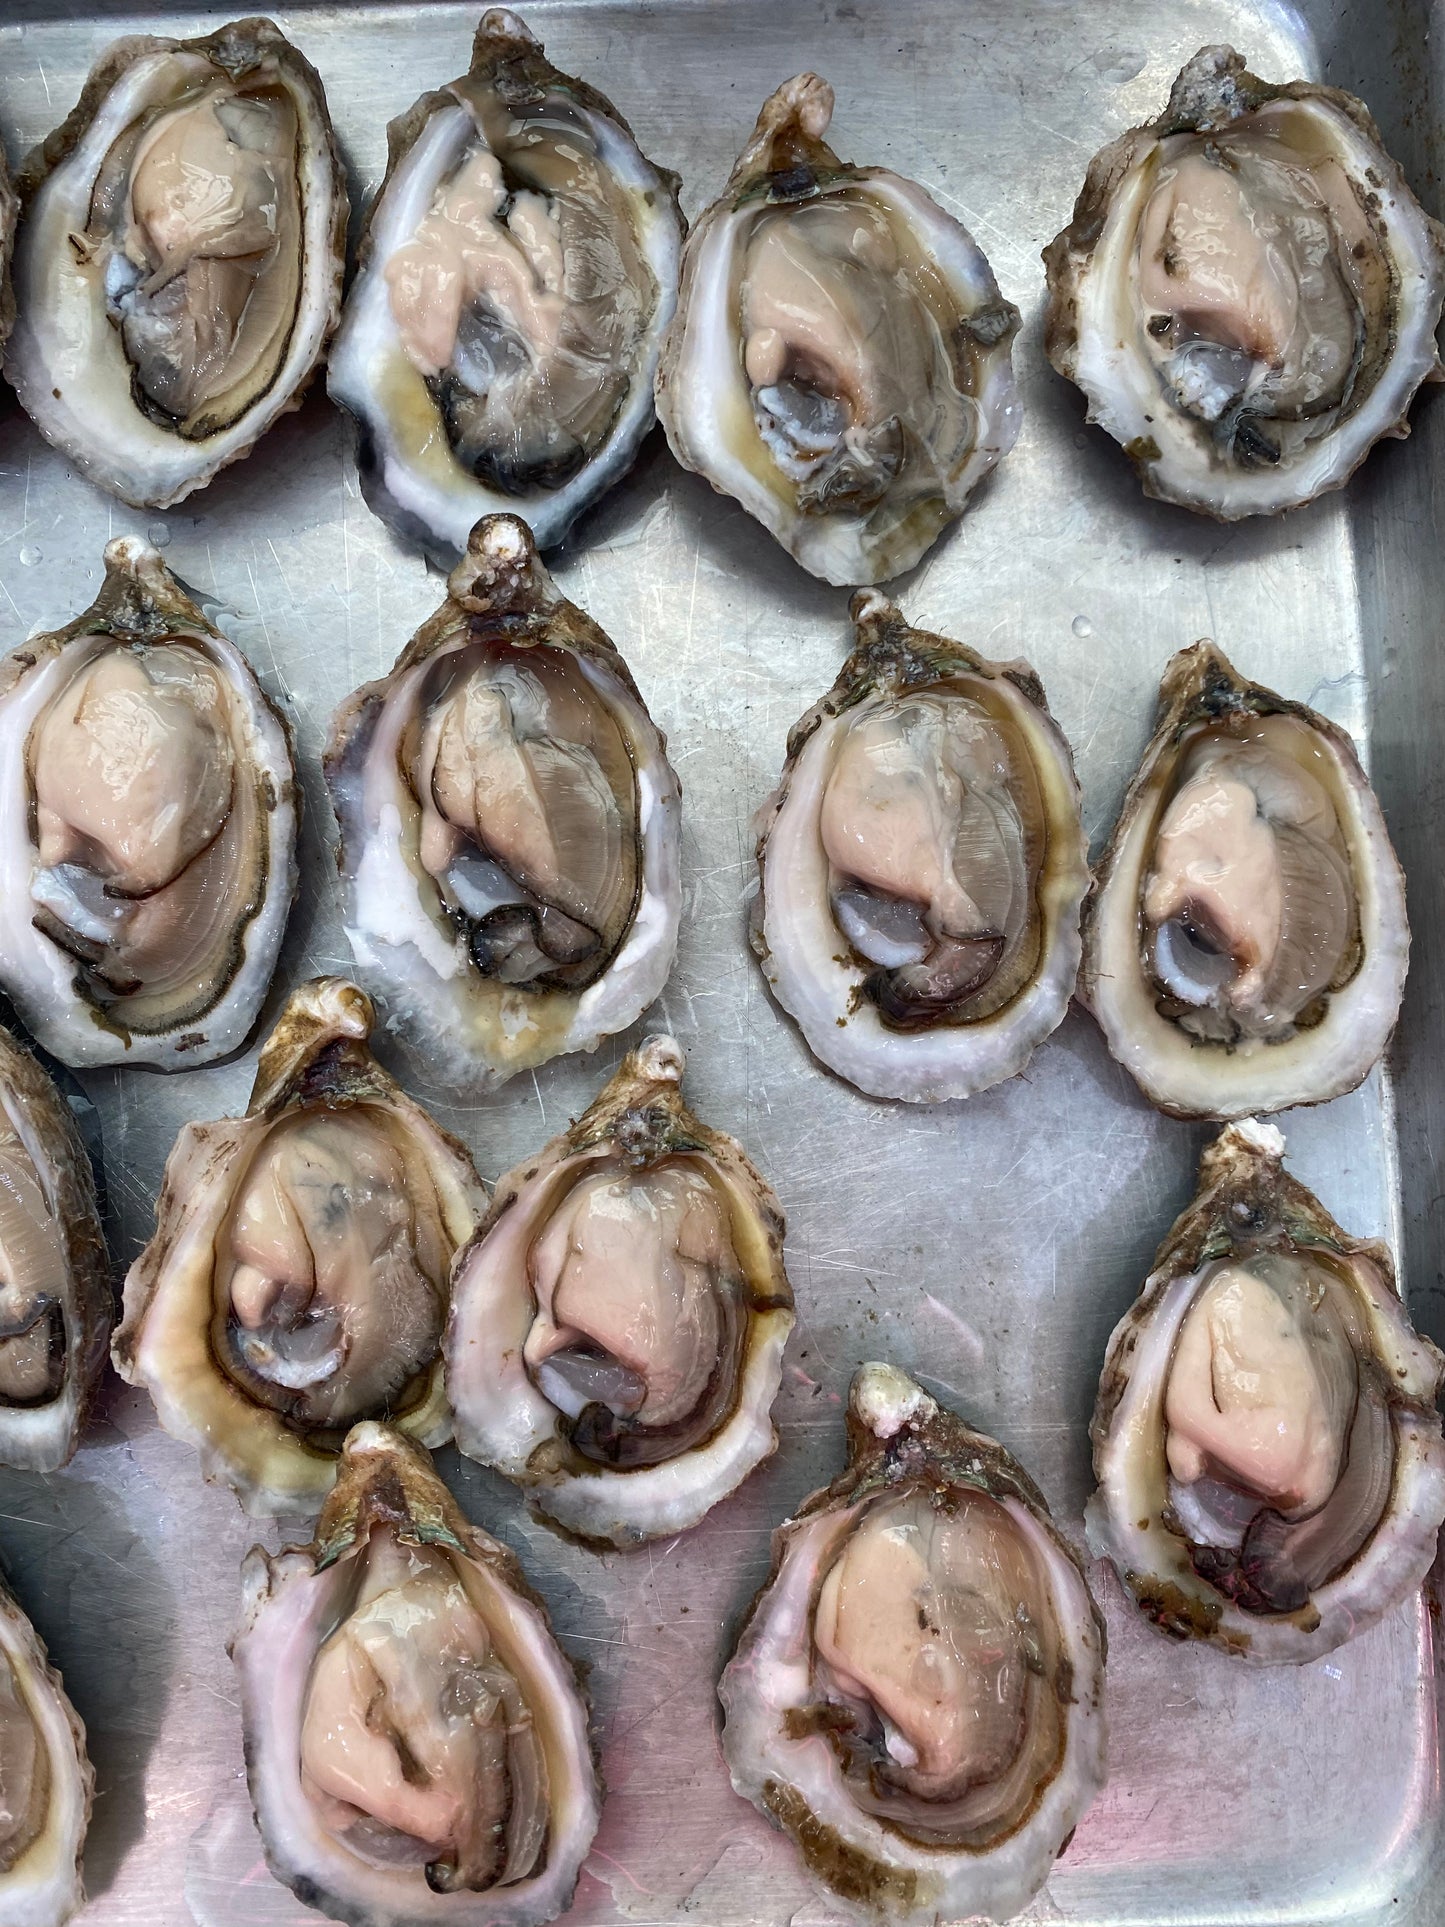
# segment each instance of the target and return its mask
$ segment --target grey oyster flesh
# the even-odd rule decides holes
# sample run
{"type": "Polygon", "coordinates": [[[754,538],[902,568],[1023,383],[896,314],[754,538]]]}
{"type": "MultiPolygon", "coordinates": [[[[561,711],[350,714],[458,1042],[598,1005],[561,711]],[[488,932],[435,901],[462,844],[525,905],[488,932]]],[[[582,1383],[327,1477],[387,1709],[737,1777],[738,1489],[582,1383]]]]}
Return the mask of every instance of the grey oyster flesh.
{"type": "Polygon", "coordinates": [[[490,39],[484,21],[473,72],[450,86],[418,138],[438,147],[437,162],[443,169],[408,241],[389,256],[384,271],[389,308],[404,354],[428,385],[456,458],[482,482],[506,496],[563,486],[601,449],[630,393],[660,295],[638,231],[634,195],[599,148],[596,112],[611,112],[587,89],[556,74],[530,37],[511,39],[500,24],[490,39]]]}
{"type": "Polygon", "coordinates": [[[32,730],[27,752],[33,797],[38,860],[31,885],[35,926],[78,961],[89,995],[101,1005],[123,997],[128,1028],[184,1021],[184,1010],[205,1011],[234,973],[238,959],[229,934],[259,907],[266,880],[265,801],[235,752],[240,723],[222,675],[203,650],[179,635],[151,642],[117,640],[87,656],[32,730]]]}
{"type": "MultiPolygon", "coordinates": [[[[67,1346],[64,1232],[50,1208],[41,1174],[6,1107],[0,1110],[0,1407],[33,1407],[51,1402],[64,1384],[67,1346]]],[[[0,1787],[12,1784],[0,1771],[0,1787]]]]}
{"type": "Polygon", "coordinates": [[[1242,465],[1276,465],[1285,443],[1308,437],[1321,417],[1332,427],[1369,394],[1394,346],[1392,319],[1398,279],[1378,216],[1334,155],[1301,138],[1302,116],[1294,103],[1281,99],[1233,126],[1167,136],[1160,144],[1138,230],[1137,304],[1158,383],[1173,408],[1203,425],[1225,460],[1242,465]]]}
{"type": "Polygon", "coordinates": [[[862,987],[887,1023],[899,1029],[920,1029],[941,1021],[976,1022],[1003,1008],[1031,980],[1039,960],[1041,925],[1036,889],[1049,832],[1035,768],[1005,707],[943,683],[885,701],[844,733],[822,797],[819,822],[834,922],[853,949],[875,967],[862,987]]]}
{"type": "Polygon", "coordinates": [[[136,404],[152,421],[188,439],[205,439],[234,424],[272,387],[286,357],[301,298],[303,245],[298,112],[292,91],[267,75],[265,65],[239,81],[213,63],[192,58],[197,78],[173,99],[133,120],[112,144],[96,173],[85,230],[70,237],[79,260],[94,264],[104,288],[106,313],[122,338],[136,404]]]}
{"type": "Polygon", "coordinates": [[[482,974],[508,984],[579,991],[594,982],[608,967],[632,924],[641,884],[637,781],[628,742],[613,714],[564,651],[510,650],[503,639],[446,652],[428,672],[401,745],[401,759],[419,815],[417,859],[434,882],[450,917],[466,934],[472,962],[482,974]]]}
{"type": "Polygon", "coordinates": [[[816,1700],[810,1715],[833,1747],[856,1805],[916,1842],[982,1850],[1022,1822],[1063,1751],[1064,1712],[1057,1695],[1062,1645],[1039,1563],[1009,1514],[990,1495],[960,1487],[945,1496],[928,1489],[888,1494],[859,1510],[819,1585],[814,1618],[812,1679],[816,1700]]]}
{"type": "Polygon", "coordinates": [[[1396,1468],[1390,1390],[1370,1344],[1357,1293],[1322,1251],[1267,1251],[1252,1257],[1217,1260],[1205,1268],[1176,1340],[1164,1400],[1170,1517],[1165,1520],[1186,1540],[1194,1570],[1247,1614],[1285,1614],[1304,1608],[1313,1593],[1346,1568],[1380,1525],[1390,1501],[1396,1468]]]}
{"type": "Polygon", "coordinates": [[[604,1170],[579,1180],[547,1222],[529,1251],[528,1274],[537,1309],[523,1347],[524,1364],[539,1392],[560,1415],[559,1432],[585,1461],[622,1468],[659,1464],[706,1442],[731,1414],[738,1400],[750,1306],[747,1283],[732,1241],[727,1203],[697,1163],[679,1156],[640,1170],[604,1170]]]}
{"type": "Polygon", "coordinates": [[[283,1119],[263,1138],[241,1180],[218,1242],[216,1356],[245,1393],[308,1432],[345,1428],[361,1416],[403,1407],[436,1356],[444,1323],[451,1244],[419,1145],[385,1108],[358,1103],[339,1110],[301,1111],[283,1119]]]}
{"type": "Polygon", "coordinates": [[[1196,730],[1182,745],[1172,786],[1162,804],[1139,902],[1143,960],[1157,993],[1156,1009],[1198,1039],[1229,1044],[1245,1039],[1278,1040],[1321,1021],[1331,996],[1354,977],[1362,960],[1359,909],[1352,865],[1334,795],[1334,763],[1320,753],[1317,733],[1296,716],[1247,714],[1196,730]]]}

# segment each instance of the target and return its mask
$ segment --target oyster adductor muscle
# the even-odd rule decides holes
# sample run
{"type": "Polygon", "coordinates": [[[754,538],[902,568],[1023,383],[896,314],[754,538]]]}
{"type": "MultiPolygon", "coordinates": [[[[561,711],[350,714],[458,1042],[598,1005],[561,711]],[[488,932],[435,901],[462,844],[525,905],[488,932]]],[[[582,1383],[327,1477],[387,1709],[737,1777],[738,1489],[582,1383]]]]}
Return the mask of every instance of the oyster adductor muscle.
{"type": "Polygon", "coordinates": [[[238,1050],[250,1034],[271,979],[298,879],[295,851],[299,805],[289,729],[240,650],[211,624],[147,542],[123,536],[105,549],[105,579],[94,605],[61,630],[32,638],[0,662],[0,980],[30,1031],[58,1060],[82,1068],[118,1063],[177,1069],[211,1062],[238,1050]]]}
{"type": "Polygon", "coordinates": [[[242,1565],[243,1618],[230,1648],[239,1679],[249,1785],[269,1866],[305,1903],[355,1927],[540,1927],[566,1909],[599,1820],[601,1794],[577,1672],[555,1643],[545,1609],[507,1548],[466,1520],[422,1450],[389,1426],[365,1421],[347,1435],[337,1482],[321,1514],[313,1544],[272,1555],[256,1546],[242,1565]]]}
{"type": "Polygon", "coordinates": [[[448,1389],[461,1450],[525,1486],[537,1510],[579,1538],[624,1546],[684,1530],[697,1522],[776,1448],[771,1410],[795,1313],[782,1255],[784,1224],[778,1201],[736,1141],[699,1123],[680,1098],[684,1056],[671,1038],[653,1037],[632,1054],[577,1124],[498,1182],[492,1210],[454,1267],[452,1311],[446,1343],[448,1389]]]}
{"type": "Polygon", "coordinates": [[[243,1117],[185,1126],[168,1161],[152,1239],[130,1270],[112,1355],[122,1377],[147,1387],[165,1430],[197,1447],[205,1477],[229,1484],[246,1510],[256,1516],[315,1513],[332,1486],[342,1439],[353,1422],[382,1417],[431,1446],[451,1437],[440,1355],[451,1261],[485,1207],[485,1193],[465,1150],[401,1090],[370,1054],[373,1008],[362,991],[343,979],[322,977],[295,991],[263,1049],[250,1105],[243,1117]]]}
{"type": "Polygon", "coordinates": [[[42,1473],[55,1472],[72,1457],[107,1358],[113,1303],[109,1266],[89,1157],[65,1100],[35,1058],[0,1027],[0,1463],[42,1473]]]}
{"type": "Polygon", "coordinates": [[[0,1583],[0,1858],[0,1919],[17,1927],[62,1927],[85,1902],[80,1861],[91,1812],[94,1775],[86,1752],[85,1731],[31,1623],[7,1589],[0,1583]]]}
{"type": "Polygon", "coordinates": [[[875,591],[855,596],[856,646],[831,689],[792,729],[782,780],[757,819],[760,886],[752,917],[752,941],[771,989],[821,1061],[869,1094],[927,1102],[970,1095],[1016,1074],[1066,1014],[1080,963],[1079,912],[1090,878],[1071,753],[1028,664],[989,662],[961,644],[910,627],[896,608],[875,591]]]}
{"type": "Polygon", "coordinates": [[[1159,1249],[1152,1272],[1110,1340],[1092,1426],[1097,1491],[1087,1510],[1088,1539],[1097,1556],[1110,1558],[1141,1612],[1168,1634],[1212,1642],[1251,1661],[1299,1663],[1317,1658],[1377,1622],[1420,1585],[1432,1562],[1445,1509],[1445,1443],[1436,1406],[1445,1357],[1411,1326],[1385,1245],[1351,1237],[1283,1166],[1284,1139],[1273,1126],[1247,1120],[1227,1127],[1202,1156],[1198,1193],[1159,1249]]]}
{"type": "Polygon", "coordinates": [[[1304,81],[1272,86],[1249,73],[1232,48],[1205,47],[1183,68],[1160,117],[1107,145],[1092,161],[1070,224],[1044,252],[1050,290],[1044,341],[1053,366],[1085,391],[1091,415],[1133,459],[1147,493],[1228,520],[1287,509],[1343,484],[1381,436],[1407,434],[1406,412],[1421,382],[1440,378],[1436,339],[1445,288],[1445,231],[1421,209],[1364,105],[1346,92],[1304,81]]]}
{"type": "Polygon", "coordinates": [[[625,473],[653,422],[653,382],[662,334],[675,306],[682,231],[675,176],[646,159],[616,108],[586,83],[556,70],[516,13],[493,7],[482,16],[468,74],[423,98],[390,127],[388,172],[367,217],[359,265],[329,362],[329,392],[358,422],[363,493],[379,514],[449,567],[465,551],[470,530],[482,514],[511,509],[527,517],[543,550],[560,542],[574,518],[625,473]]]}
{"type": "Polygon", "coordinates": [[[976,484],[1014,445],[1022,418],[1010,358],[1019,312],[1002,297],[989,264],[971,236],[918,185],[885,169],[842,163],[824,139],[834,105],[828,82],[805,72],[770,96],[720,198],[700,217],[685,246],[678,308],[664,344],[657,389],[658,411],[676,458],[753,514],[807,570],[834,584],[874,584],[911,568],[965,505],[976,484]]]}
{"type": "Polygon", "coordinates": [[[919,1927],[981,1915],[1004,1921],[1027,1906],[1106,1778],[1103,1691],[1106,1632],[1077,1556],[1053,1525],[1042,1494],[1007,1451],[940,1406],[904,1372],[873,1362],[856,1373],[848,1400],[848,1465],[830,1487],[815,1493],[774,1533],[772,1574],[750,1609],[718,1688],[724,1711],[722,1746],[736,1789],[793,1838],[812,1873],[852,1916],[919,1927]]]}
{"type": "Polygon", "coordinates": [[[1409,953],[1404,881],[1379,804],[1347,733],[1326,718],[1239,675],[1212,642],[1202,641],[1172,658],[1161,684],[1158,722],[1101,863],[1085,914],[1081,992],[1116,1056],[1153,1103],[1176,1115],[1232,1119],[1326,1100],[1357,1086],[1381,1056],[1398,1017],[1409,953]]]}
{"type": "Polygon", "coordinates": [[[115,42],[93,68],[75,110],[22,165],[18,180],[24,204],[14,263],[18,316],[4,371],[37,426],[88,478],[135,506],[165,507],[180,500],[249,450],[280,414],[298,405],[338,319],[349,201],[320,78],[272,22],[249,17],[193,41],[139,35],[115,42]]]}
{"type": "Polygon", "coordinates": [[[338,821],[346,926],[358,971],[433,1076],[459,1091],[486,1089],[562,1053],[590,1049],[634,1021],[663,988],[675,952],[681,907],[679,785],[658,732],[621,656],[595,623],[559,594],[520,518],[494,514],[477,523],[442,608],[416,634],[390,673],[347,699],[333,720],[323,765],[338,821]]]}

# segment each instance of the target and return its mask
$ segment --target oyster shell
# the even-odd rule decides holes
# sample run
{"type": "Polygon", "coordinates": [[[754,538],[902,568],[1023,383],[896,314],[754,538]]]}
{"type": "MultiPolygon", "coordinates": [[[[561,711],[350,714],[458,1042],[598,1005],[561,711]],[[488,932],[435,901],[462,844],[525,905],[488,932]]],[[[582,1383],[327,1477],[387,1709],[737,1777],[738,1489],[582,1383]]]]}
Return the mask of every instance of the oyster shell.
{"type": "Polygon", "coordinates": [[[230,1648],[239,1678],[249,1784],[269,1866],[303,1902],[355,1927],[538,1927],[566,1909],[598,1823],[601,1796],[577,1674],[554,1640],[546,1613],[509,1550],[464,1518],[422,1451],[388,1426],[366,1421],[351,1430],[312,1545],[271,1555],[258,1545],[242,1563],[243,1620],[230,1648]]]}
{"type": "Polygon", "coordinates": [[[1113,1563],[1140,1610],[1166,1633],[1211,1642],[1252,1661],[1296,1663],[1318,1658],[1379,1620],[1420,1585],[1432,1562],[1445,1509],[1445,1443],[1435,1401],[1445,1370],[1445,1357],[1410,1325],[1385,1245],[1350,1237],[1307,1189],[1283,1170],[1284,1139],[1274,1127],[1248,1120],[1226,1128],[1203,1153],[1197,1195],[1166,1237],[1139,1297],[1115,1329],[1105,1361],[1091,1431],[1098,1488],[1085,1515],[1090,1546],[1113,1563]]]}
{"type": "Polygon", "coordinates": [[[870,1094],[926,1102],[970,1095],[1016,1074],[1067,1013],[1080,959],[1078,918],[1090,876],[1071,752],[1027,663],[991,663],[962,645],[912,628],[885,597],[865,591],[852,600],[857,644],[830,691],[792,729],[780,785],[757,814],[760,892],[754,905],[752,941],[772,990],[822,1062],[870,1094]]]}
{"type": "Polygon", "coordinates": [[[814,73],[787,81],[768,100],[720,198],[701,216],[686,242],[678,310],[664,342],[656,403],[675,456],[756,517],[807,570],[834,584],[874,583],[912,568],[945,526],[962,514],[971,490],[1013,445],[1022,419],[1010,361],[1019,312],[1001,296],[989,264],[971,236],[918,185],[887,170],[841,163],[823,138],[833,111],[833,89],[814,73]]]}
{"type": "Polygon", "coordinates": [[[452,1435],[440,1356],[451,1258],[471,1233],[486,1197],[468,1154],[377,1065],[368,1048],[374,1013],[365,994],[342,978],[319,978],[293,992],[264,1047],[246,1116],[185,1126],[168,1160],[153,1237],[127,1275],[112,1358],[122,1377],[149,1390],[164,1429],[198,1448],[205,1477],[227,1483],[254,1517],[316,1512],[333,1485],[343,1435],[359,1419],[385,1416],[405,1433],[437,1446],[452,1435]]]}
{"type": "Polygon", "coordinates": [[[14,322],[15,310],[10,268],[19,204],[10,179],[3,147],[0,145],[0,363],[3,363],[4,348],[14,322]]]}
{"type": "Polygon", "coordinates": [[[1290,508],[1342,485],[1380,437],[1408,434],[1406,413],[1420,382],[1440,376],[1435,337],[1445,293],[1445,231],[1421,209],[1363,104],[1348,93],[1302,81],[1275,87],[1250,74],[1232,48],[1206,46],[1181,70],[1162,115],[1103,148],[1091,164],[1070,224],[1045,251],[1049,290],[1044,346],[1055,368],[1086,393],[1090,414],[1131,456],[1147,494],[1228,520],[1290,508]]]}
{"type": "Polygon", "coordinates": [[[625,1546],[690,1528],[776,1449],[771,1413],[794,1312],[782,1256],[784,1222],[778,1202],[736,1141],[699,1123],[680,1098],[684,1056],[672,1038],[658,1036],[630,1055],[579,1122],[498,1182],[492,1209],[454,1266],[452,1308],[446,1340],[447,1384],[461,1450],[526,1487],[537,1510],[581,1539],[625,1546]]]}
{"type": "Polygon", "coordinates": [[[525,522],[500,514],[480,521],[449,580],[447,602],[416,634],[389,675],[358,690],[334,717],[323,763],[338,822],[347,932],[359,971],[432,1074],[461,1091],[485,1090],[567,1051],[588,1050],[633,1022],[663,989],[676,947],[680,909],[680,790],[664,745],[621,657],[597,625],[562,597],[540,562],[525,522]]]}
{"type": "Polygon", "coordinates": [[[1156,730],[1129,789],[1085,912],[1081,991],[1117,1057],[1152,1102],[1174,1115],[1228,1119],[1327,1100],[1358,1085],[1382,1053],[1398,1016],[1410,947],[1403,879],[1381,811],[1347,733],[1317,713],[1242,677],[1207,639],[1175,655],[1164,672],[1156,730]]]}
{"type": "Polygon", "coordinates": [[[0,1583],[0,1771],[3,1775],[4,1800],[0,1818],[0,1917],[11,1927],[61,1927],[84,1903],[80,1858],[91,1812],[94,1775],[85,1749],[85,1732],[31,1623],[4,1586],[0,1583]]]}
{"type": "Polygon", "coordinates": [[[243,1045],[271,980],[296,882],[297,797],[289,731],[238,648],[210,624],[149,544],[127,536],[106,546],[104,583],[93,606],[61,630],[30,639],[0,664],[0,980],[32,1033],[57,1059],[83,1068],[119,1062],[173,1069],[212,1062],[243,1045]]]}
{"type": "Polygon", "coordinates": [[[113,1308],[109,1265],[89,1158],[66,1103],[37,1061],[0,1027],[0,1463],[45,1474],[61,1468],[74,1453],[106,1361],[113,1308]]]}
{"type": "Polygon", "coordinates": [[[848,1400],[848,1465],[830,1487],[815,1493],[773,1535],[773,1572],[751,1607],[718,1687],[724,1713],[722,1744],[735,1789],[794,1839],[811,1872],[853,1916],[923,1926],[982,1914],[1002,1921],[1027,1906],[1106,1778],[1103,1687],[1106,1632],[1078,1558],[1053,1525],[1041,1493],[1005,1449],[939,1406],[906,1373],[872,1362],[855,1374],[848,1400]]]}
{"type": "Polygon", "coordinates": [[[3,371],[42,434],[91,480],[135,506],[169,507],[248,452],[279,415],[298,405],[338,318],[349,201],[318,74],[271,22],[250,17],[194,41],[137,35],[117,42],[98,60],[72,113],[25,162],[17,179],[25,206],[13,262],[19,314],[3,371]]]}
{"type": "Polygon", "coordinates": [[[390,127],[388,172],[367,216],[360,259],[329,365],[329,392],[358,422],[362,492],[378,514],[448,567],[465,551],[472,526],[484,514],[511,509],[526,516],[542,549],[558,544],[577,515],[626,473],[653,421],[652,387],[661,336],[675,306],[682,227],[675,176],[645,159],[617,109],[590,86],[553,68],[530,29],[510,10],[492,7],[481,17],[468,74],[420,100],[390,127]]]}

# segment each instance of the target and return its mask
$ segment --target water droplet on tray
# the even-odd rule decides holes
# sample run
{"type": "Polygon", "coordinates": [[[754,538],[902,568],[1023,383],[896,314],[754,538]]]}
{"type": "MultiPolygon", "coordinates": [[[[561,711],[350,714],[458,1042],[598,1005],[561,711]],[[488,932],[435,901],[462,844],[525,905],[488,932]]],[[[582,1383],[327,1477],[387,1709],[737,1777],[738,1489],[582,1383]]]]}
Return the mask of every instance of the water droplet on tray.
{"type": "Polygon", "coordinates": [[[1074,618],[1071,626],[1075,636],[1082,639],[1091,636],[1093,632],[1093,626],[1090,620],[1084,615],[1079,615],[1074,618]]]}
{"type": "Polygon", "coordinates": [[[35,566],[43,560],[43,552],[40,547],[32,544],[21,548],[18,559],[23,566],[35,566]]]}
{"type": "Polygon", "coordinates": [[[1091,58],[1101,80],[1108,84],[1122,85],[1138,77],[1147,62],[1145,54],[1132,47],[1110,44],[1097,50],[1091,58]]]}
{"type": "Polygon", "coordinates": [[[168,525],[162,521],[156,521],[148,525],[146,532],[147,539],[157,548],[164,548],[169,543],[171,536],[168,525]]]}

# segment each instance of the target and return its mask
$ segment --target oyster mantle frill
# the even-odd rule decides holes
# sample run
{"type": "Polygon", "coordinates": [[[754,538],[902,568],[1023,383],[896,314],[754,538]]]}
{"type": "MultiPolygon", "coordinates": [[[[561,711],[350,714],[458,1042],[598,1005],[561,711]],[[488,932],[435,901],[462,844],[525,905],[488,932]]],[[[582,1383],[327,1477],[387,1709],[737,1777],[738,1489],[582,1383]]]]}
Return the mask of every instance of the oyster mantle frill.
{"type": "Polygon", "coordinates": [[[422,1451],[388,1426],[364,1422],[350,1433],[312,1545],[271,1554],[256,1546],[242,1563],[242,1622],[230,1646],[240,1685],[249,1784],[269,1866],[303,1901],[355,1927],[540,1927],[567,1908],[599,1818],[601,1795],[577,1673],[555,1643],[546,1613],[510,1551],[464,1517],[422,1451]]]}
{"type": "Polygon", "coordinates": [[[1343,484],[1379,438],[1408,434],[1406,413],[1420,383],[1441,375],[1435,339],[1445,293],[1445,230],[1422,210],[1363,103],[1346,92],[1304,81],[1274,86],[1249,73],[1232,48],[1206,46],[1181,70],[1161,116],[1113,142],[1094,157],[1069,225],[1045,251],[1049,288],[1044,345],[1055,368],[1085,391],[1091,414],[1133,460],[1147,493],[1228,520],[1290,508],[1343,484]]]}
{"type": "Polygon", "coordinates": [[[630,1056],[579,1122],[498,1183],[491,1212],[454,1267],[452,1312],[446,1340],[447,1381],[460,1449],[523,1485],[538,1511],[579,1538],[624,1546],[684,1530],[697,1522],[777,1447],[771,1411],[795,1314],[782,1256],[784,1221],[777,1200],[736,1141],[699,1123],[680,1098],[684,1056],[670,1037],[653,1037],[630,1056]]]}
{"type": "Polygon", "coordinates": [[[1250,1661],[1299,1663],[1316,1659],[1375,1623],[1418,1587],[1432,1564],[1445,1507],[1445,1442],[1435,1402],[1445,1371],[1445,1357],[1410,1325],[1385,1245],[1351,1237],[1283,1166],[1284,1139],[1273,1126],[1247,1120],[1227,1127],[1202,1156],[1197,1194],[1161,1246],[1150,1275],[1110,1340],[1091,1429],[1098,1489],[1085,1514],[1091,1549],[1111,1560],[1139,1609],[1167,1634],[1214,1643],[1250,1661]]]}
{"type": "Polygon", "coordinates": [[[248,1513],[261,1517],[315,1513],[334,1482],[342,1437],[359,1420],[384,1416],[408,1435],[437,1446],[452,1434],[440,1355],[451,1261],[486,1202],[467,1151],[396,1085],[367,1048],[375,1016],[365,993],[344,979],[322,977],[294,992],[263,1049],[247,1114],[184,1127],[168,1160],[153,1238],[129,1271],[112,1357],[122,1378],[147,1387],[165,1430],[197,1448],[205,1477],[229,1484],[248,1513]]]}
{"type": "Polygon", "coordinates": [[[431,1075],[461,1092],[488,1089],[561,1053],[590,1049],[636,1020],[665,984],[676,947],[681,906],[680,788],[664,744],[619,653],[598,626],[560,594],[541,562],[525,522],[497,514],[478,522],[440,610],[418,631],[390,673],[343,702],[332,723],[323,766],[339,825],[346,928],[359,972],[431,1075]]]}
{"type": "Polygon", "coordinates": [[[759,892],[752,915],[752,942],[770,987],[821,1062],[871,1095],[927,1101],[969,1096],[1017,1073],[1066,1014],[1079,967],[1079,911],[1090,877],[1070,749],[1028,664],[990,662],[958,643],[911,628],[894,606],[874,591],[853,599],[857,645],[830,690],[792,730],[780,786],[757,813],[759,892]]]}
{"type": "Polygon", "coordinates": [[[855,1374],[848,1400],[848,1465],[830,1487],[815,1493],[774,1533],[772,1574],[750,1609],[720,1682],[724,1750],[735,1788],[795,1840],[812,1874],[856,1917],[919,1927],[982,1914],[1003,1921],[1027,1906],[1105,1779],[1102,1697],[1106,1631],[1077,1557],[1053,1525],[1042,1495],[1007,1451],[948,1412],[895,1367],[872,1362],[855,1374]]]}

